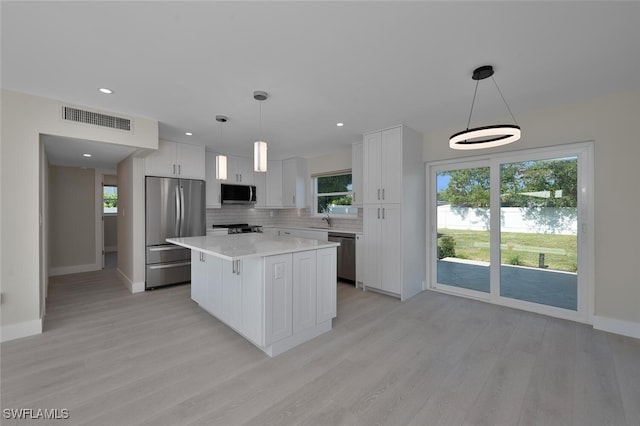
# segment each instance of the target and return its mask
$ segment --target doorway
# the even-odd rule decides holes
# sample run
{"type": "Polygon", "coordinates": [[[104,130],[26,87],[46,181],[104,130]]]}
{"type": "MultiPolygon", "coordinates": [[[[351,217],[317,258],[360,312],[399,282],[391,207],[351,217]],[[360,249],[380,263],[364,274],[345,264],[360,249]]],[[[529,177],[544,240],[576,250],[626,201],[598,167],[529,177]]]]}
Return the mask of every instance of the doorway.
{"type": "Polygon", "coordinates": [[[576,144],[562,147],[524,151],[497,155],[492,158],[440,162],[428,165],[427,177],[431,208],[430,262],[429,287],[436,290],[554,316],[586,322],[589,318],[593,271],[592,213],[592,144],[576,144]]]}

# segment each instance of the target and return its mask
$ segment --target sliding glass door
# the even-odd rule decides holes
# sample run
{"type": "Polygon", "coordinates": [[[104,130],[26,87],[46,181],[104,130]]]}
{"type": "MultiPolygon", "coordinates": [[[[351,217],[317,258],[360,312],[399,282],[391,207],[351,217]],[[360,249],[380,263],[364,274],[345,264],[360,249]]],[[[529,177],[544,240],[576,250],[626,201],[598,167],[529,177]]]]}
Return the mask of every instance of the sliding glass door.
{"type": "Polygon", "coordinates": [[[592,216],[591,188],[592,144],[576,144],[560,148],[532,150],[494,156],[490,159],[439,162],[429,165],[428,178],[431,208],[430,266],[430,288],[485,300],[491,302],[574,319],[585,319],[592,274],[592,262],[585,261],[593,256],[590,221],[592,216]]]}

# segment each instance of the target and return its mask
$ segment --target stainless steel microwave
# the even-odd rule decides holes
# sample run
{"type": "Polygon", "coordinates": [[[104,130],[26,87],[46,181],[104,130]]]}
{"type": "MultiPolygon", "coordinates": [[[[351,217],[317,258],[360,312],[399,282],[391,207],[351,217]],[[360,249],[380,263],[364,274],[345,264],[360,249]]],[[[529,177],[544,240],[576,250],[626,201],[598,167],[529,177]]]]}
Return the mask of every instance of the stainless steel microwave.
{"type": "Polygon", "coordinates": [[[241,185],[221,184],[221,200],[222,204],[252,204],[256,203],[256,186],[250,185],[241,185]]]}

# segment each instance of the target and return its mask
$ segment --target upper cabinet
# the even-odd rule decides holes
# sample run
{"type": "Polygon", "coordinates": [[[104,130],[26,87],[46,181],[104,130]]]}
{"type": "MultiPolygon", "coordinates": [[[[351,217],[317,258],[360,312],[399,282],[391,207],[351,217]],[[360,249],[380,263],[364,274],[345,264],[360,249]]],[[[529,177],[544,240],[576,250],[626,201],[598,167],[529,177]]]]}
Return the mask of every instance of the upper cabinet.
{"type": "Polygon", "coordinates": [[[269,160],[267,166],[267,173],[255,172],[254,174],[257,196],[256,208],[282,208],[283,172],[282,161],[276,160],[269,160]]]}
{"type": "Polygon", "coordinates": [[[378,203],[400,203],[402,198],[403,162],[403,127],[397,127],[381,131],[370,133],[364,135],[363,155],[364,159],[364,182],[366,182],[363,202],[367,204],[378,203]]]}
{"type": "Polygon", "coordinates": [[[355,207],[363,207],[363,194],[362,190],[363,178],[363,142],[359,142],[352,144],[352,205],[355,207]]]}
{"type": "Polygon", "coordinates": [[[150,176],[175,177],[180,178],[205,180],[206,176],[205,157],[205,150],[204,146],[173,142],[169,141],[159,140],[159,145],[158,150],[152,153],[145,158],[145,175],[150,176]]]}
{"type": "Polygon", "coordinates": [[[307,201],[306,196],[308,181],[307,164],[306,159],[297,157],[288,159],[282,161],[282,205],[286,208],[303,208],[307,207],[307,201]]]}
{"type": "Polygon", "coordinates": [[[250,158],[227,155],[227,179],[221,182],[232,184],[254,185],[254,181],[253,160],[250,158]]]}

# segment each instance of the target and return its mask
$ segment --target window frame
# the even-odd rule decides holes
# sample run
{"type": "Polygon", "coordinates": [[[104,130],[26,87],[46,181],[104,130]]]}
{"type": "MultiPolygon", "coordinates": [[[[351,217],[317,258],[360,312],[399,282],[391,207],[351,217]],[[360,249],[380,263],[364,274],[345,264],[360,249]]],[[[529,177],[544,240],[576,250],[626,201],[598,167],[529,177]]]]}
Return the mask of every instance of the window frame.
{"type": "Polygon", "coordinates": [[[118,198],[118,186],[116,185],[109,185],[103,184],[102,189],[102,212],[103,216],[117,216],[118,212],[117,202],[118,198]],[[106,211],[105,208],[105,188],[108,188],[107,187],[111,188],[115,188],[116,196],[116,205],[115,210],[111,211],[106,211]]]}
{"type": "MultiPolygon", "coordinates": [[[[353,204],[353,173],[351,169],[343,170],[312,175],[313,207],[312,205],[313,210],[312,217],[326,217],[327,213],[318,213],[319,197],[324,196],[341,196],[346,195],[351,197],[353,204]],[[324,177],[341,176],[344,175],[351,175],[351,182],[350,184],[352,189],[348,191],[325,193],[318,193],[318,179],[324,177]]],[[[351,204],[347,207],[355,211],[352,213],[329,213],[330,217],[345,219],[353,219],[357,218],[358,212],[358,208],[351,204]]]]}

